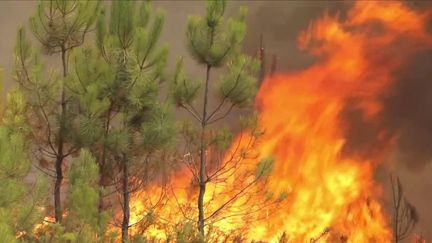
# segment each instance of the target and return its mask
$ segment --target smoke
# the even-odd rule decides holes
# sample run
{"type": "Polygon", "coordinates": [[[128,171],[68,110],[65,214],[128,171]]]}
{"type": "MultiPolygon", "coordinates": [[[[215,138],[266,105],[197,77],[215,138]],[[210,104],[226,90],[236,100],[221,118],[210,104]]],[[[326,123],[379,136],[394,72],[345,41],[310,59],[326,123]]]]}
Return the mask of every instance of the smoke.
{"type": "MultiPolygon", "coordinates": [[[[310,2],[284,1],[251,1],[246,5],[249,9],[248,22],[248,30],[244,44],[244,50],[252,55],[256,54],[260,45],[260,35],[262,35],[266,58],[267,69],[269,68],[273,54],[277,57],[277,71],[286,71],[296,69],[301,69],[310,66],[315,60],[313,57],[298,49],[297,37],[299,32],[307,28],[311,21],[319,17],[326,11],[333,13],[339,12],[342,18],[353,3],[338,1],[314,1],[310,2]]],[[[239,5],[243,5],[243,2],[232,2],[233,8],[239,5]]]]}
{"type": "Polygon", "coordinates": [[[0,44],[0,68],[4,69],[4,74],[3,81],[5,84],[6,88],[8,88],[12,82],[10,75],[12,66],[13,54],[13,49],[15,41],[17,35],[18,27],[26,24],[28,19],[31,15],[35,9],[37,5],[37,1],[0,1],[0,29],[2,37],[0,44]]]}
{"type": "Polygon", "coordinates": [[[432,162],[432,79],[432,49],[411,57],[406,65],[395,74],[398,79],[394,87],[394,95],[388,97],[383,100],[385,106],[383,114],[384,116],[384,125],[398,135],[398,149],[397,154],[402,163],[411,169],[421,169],[428,163],[432,162]]]}
{"type": "MultiPolygon", "coordinates": [[[[343,152],[361,154],[367,156],[386,148],[381,146],[393,136],[395,140],[395,154],[399,163],[411,170],[416,171],[423,169],[425,165],[432,161],[432,79],[432,47],[423,46],[420,50],[414,53],[409,53],[416,45],[413,41],[400,38],[384,50],[377,50],[368,54],[368,58],[377,65],[385,66],[392,59],[404,58],[403,63],[393,74],[395,81],[388,91],[382,98],[383,109],[377,121],[365,121],[360,110],[354,107],[352,100],[347,101],[345,112],[341,116],[343,120],[348,121],[348,129],[346,133],[347,141],[343,152]],[[383,138],[382,130],[386,132],[387,137],[383,138]]],[[[422,7],[431,7],[430,4],[422,7]]],[[[380,28],[376,25],[378,33],[380,28]]],[[[419,5],[411,5],[415,8],[419,5]]]]}

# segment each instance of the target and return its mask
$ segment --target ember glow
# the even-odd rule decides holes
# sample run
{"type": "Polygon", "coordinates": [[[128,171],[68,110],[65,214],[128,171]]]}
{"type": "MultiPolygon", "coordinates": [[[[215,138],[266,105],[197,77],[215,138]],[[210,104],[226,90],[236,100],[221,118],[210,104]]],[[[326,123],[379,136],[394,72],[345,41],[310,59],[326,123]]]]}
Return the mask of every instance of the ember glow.
{"type": "MultiPolygon", "coordinates": [[[[378,131],[376,138],[383,146],[364,155],[363,151],[342,153],[347,142],[346,135],[349,124],[342,115],[346,107],[360,111],[365,122],[379,124],[382,105],[379,98],[392,93],[392,85],[395,81],[394,73],[410,56],[432,44],[432,37],[425,28],[430,13],[422,13],[409,8],[401,3],[381,1],[362,1],[356,3],[345,18],[328,14],[310,24],[308,29],[300,33],[298,39],[300,47],[316,57],[316,63],[307,69],[284,74],[276,74],[265,79],[256,98],[256,104],[260,112],[259,123],[265,132],[255,148],[256,159],[248,160],[244,170],[249,170],[258,164],[258,160],[270,156],[276,159],[266,189],[275,195],[286,195],[285,199],[249,217],[253,222],[247,226],[247,237],[252,240],[275,240],[284,234],[290,242],[391,242],[392,234],[388,215],[380,204],[381,188],[374,180],[374,170],[388,155],[397,136],[385,130],[378,131]]],[[[147,234],[161,238],[165,238],[163,229],[171,222],[182,222],[185,217],[195,224],[197,189],[188,170],[183,168],[171,178],[166,200],[162,201],[156,215],[160,226],[147,228],[147,234]]],[[[160,190],[147,188],[132,198],[131,232],[139,233],[132,229],[141,221],[148,205],[157,204],[160,190]]],[[[214,200],[213,206],[209,206],[205,209],[211,212],[233,195],[212,196],[223,191],[225,187],[234,188],[237,181],[233,178],[224,183],[222,188],[210,183],[206,195],[206,201],[214,200]]],[[[240,218],[226,218],[214,224],[219,230],[228,232],[245,226],[240,218]]],[[[240,198],[239,203],[234,203],[230,212],[248,210],[240,198]]],[[[265,192],[257,195],[252,201],[260,202],[265,200],[265,192]]]]}

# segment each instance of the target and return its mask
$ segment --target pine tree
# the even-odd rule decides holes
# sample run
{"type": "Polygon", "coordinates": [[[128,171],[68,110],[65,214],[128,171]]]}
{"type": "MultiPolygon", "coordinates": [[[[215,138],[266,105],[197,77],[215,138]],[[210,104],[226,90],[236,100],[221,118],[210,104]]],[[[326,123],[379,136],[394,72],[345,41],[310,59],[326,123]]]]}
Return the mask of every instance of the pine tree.
{"type": "Polygon", "coordinates": [[[98,167],[94,157],[92,155],[88,150],[82,149],[79,158],[73,163],[68,176],[70,184],[70,191],[68,197],[68,216],[66,220],[66,231],[72,242],[104,242],[104,234],[106,230],[106,214],[100,214],[98,208],[99,198],[100,194],[99,192],[100,188],[98,183],[99,173],[98,167]]]}
{"type": "Polygon", "coordinates": [[[37,178],[33,181],[28,179],[31,167],[31,163],[28,155],[29,145],[27,138],[29,129],[25,117],[26,108],[25,99],[22,93],[14,89],[8,94],[7,107],[3,114],[2,120],[0,126],[0,182],[2,186],[0,188],[0,238],[4,242],[16,242],[31,238],[31,233],[35,224],[41,222],[43,218],[43,204],[45,201],[45,180],[34,174],[31,176],[37,178]]]}
{"type": "MultiPolygon", "coordinates": [[[[111,7],[109,25],[106,25],[106,17],[102,14],[97,24],[96,48],[90,46],[81,50],[74,51],[71,57],[73,73],[67,81],[67,85],[73,94],[72,98],[76,107],[71,108],[78,114],[71,125],[78,130],[75,141],[89,148],[95,156],[101,176],[98,184],[106,190],[111,189],[109,185],[114,185],[114,190],[120,194],[122,214],[121,227],[122,242],[127,242],[129,238],[130,216],[130,201],[131,195],[142,184],[143,176],[146,172],[147,164],[153,162],[152,157],[162,149],[170,141],[174,131],[174,127],[170,117],[170,108],[159,99],[159,87],[162,80],[167,57],[167,47],[158,48],[157,44],[164,21],[164,15],[161,11],[157,11],[153,21],[150,21],[151,5],[146,1],[139,6],[133,1],[114,1],[111,7]],[[149,21],[153,23],[148,26],[149,21]]],[[[105,202],[110,200],[110,193],[106,193],[100,196],[99,211],[103,211],[105,202]]]]}
{"type": "MultiPolygon", "coordinates": [[[[172,93],[176,104],[185,110],[198,122],[198,126],[186,125],[184,131],[187,138],[188,154],[185,162],[192,171],[193,178],[198,187],[197,210],[197,221],[199,233],[204,236],[206,221],[218,216],[225,209],[231,206],[251,188],[263,178],[271,167],[271,160],[266,160],[255,170],[244,170],[250,172],[242,175],[237,174],[242,160],[246,159],[249,151],[260,132],[253,118],[240,119],[240,128],[241,132],[249,131],[250,142],[246,143],[241,139],[237,140],[239,149],[230,151],[228,149],[233,137],[229,128],[222,129],[211,125],[216,123],[228,128],[232,122],[227,119],[228,115],[238,108],[249,109],[256,91],[258,71],[260,66],[259,61],[247,56],[240,51],[246,28],[245,18],[247,9],[241,7],[239,17],[226,19],[223,17],[226,7],[226,0],[207,1],[207,2],[207,13],[205,17],[190,17],[187,28],[187,39],[190,53],[197,63],[205,67],[206,73],[204,82],[194,81],[184,74],[182,67],[182,58],[177,65],[177,69],[172,89],[172,93]],[[208,184],[212,183],[214,187],[218,183],[223,187],[230,176],[238,181],[231,197],[222,203],[213,207],[206,207],[212,203],[204,198],[208,184]],[[212,98],[211,87],[216,88],[214,93],[219,99],[218,104],[211,104],[212,98]],[[226,73],[218,79],[211,75],[214,70],[222,70],[226,73]],[[194,103],[201,94],[203,99],[198,99],[202,105],[202,112],[197,111],[194,103]],[[223,160],[223,154],[232,152],[231,159],[223,160]]],[[[219,196],[214,195],[213,199],[219,196]]]]}
{"type": "Polygon", "coordinates": [[[61,74],[47,69],[40,59],[39,53],[30,44],[26,39],[23,28],[19,30],[17,43],[15,49],[16,78],[26,96],[28,105],[31,109],[29,112],[33,139],[38,146],[38,154],[43,167],[54,167],[54,169],[44,168],[45,172],[52,175],[55,179],[54,190],[54,205],[56,222],[61,222],[62,218],[61,195],[61,188],[64,175],[65,159],[79,150],[80,148],[69,142],[69,138],[73,132],[69,127],[69,122],[72,115],[68,110],[69,102],[69,92],[63,83],[69,74],[69,52],[83,44],[86,36],[96,19],[99,11],[99,1],[88,1],[52,0],[50,1],[41,1],[34,16],[30,18],[30,25],[33,34],[42,46],[44,52],[50,55],[60,56],[61,74]]]}

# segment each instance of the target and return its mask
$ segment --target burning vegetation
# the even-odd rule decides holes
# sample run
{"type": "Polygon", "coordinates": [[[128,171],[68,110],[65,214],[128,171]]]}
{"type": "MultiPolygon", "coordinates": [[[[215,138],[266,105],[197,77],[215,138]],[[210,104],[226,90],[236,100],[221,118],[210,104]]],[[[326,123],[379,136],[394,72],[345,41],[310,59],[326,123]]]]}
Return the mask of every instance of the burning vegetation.
{"type": "MultiPolygon", "coordinates": [[[[165,70],[168,49],[158,45],[164,19],[163,11],[153,11],[149,2],[114,1],[106,13],[99,1],[42,1],[30,22],[31,29],[43,52],[58,59],[62,72],[54,71],[42,62],[42,53],[27,40],[24,29],[19,30],[15,53],[14,77],[19,85],[9,94],[0,129],[0,179],[7,186],[0,190],[0,237],[6,241],[45,242],[381,242],[398,242],[408,238],[419,219],[415,207],[405,199],[400,181],[392,179],[394,210],[386,209],[382,204],[383,188],[374,179],[376,168],[388,158],[398,142],[399,134],[385,127],[383,116],[383,100],[393,94],[398,72],[413,56],[432,48],[432,35],[429,29],[431,10],[414,10],[403,3],[392,1],[357,1],[345,16],[325,13],[297,36],[300,49],[315,57],[315,63],[306,69],[282,73],[276,72],[276,56],[269,76],[263,71],[264,49],[260,49],[258,58],[248,56],[240,51],[246,30],[246,9],[242,7],[235,17],[225,18],[226,1],[208,1],[206,16],[189,18],[186,33],[189,51],[205,75],[197,79],[185,71],[180,57],[175,71],[165,70]],[[373,146],[355,145],[355,120],[373,128],[370,136],[373,146]],[[169,97],[161,99],[164,80],[169,80],[169,97]],[[171,106],[177,106],[179,118],[175,118],[171,106]],[[52,188],[52,198],[46,195],[47,188],[52,188]],[[95,36],[89,38],[88,33],[94,30],[95,36]]],[[[415,235],[414,242],[426,242],[421,235],[415,235]]]]}

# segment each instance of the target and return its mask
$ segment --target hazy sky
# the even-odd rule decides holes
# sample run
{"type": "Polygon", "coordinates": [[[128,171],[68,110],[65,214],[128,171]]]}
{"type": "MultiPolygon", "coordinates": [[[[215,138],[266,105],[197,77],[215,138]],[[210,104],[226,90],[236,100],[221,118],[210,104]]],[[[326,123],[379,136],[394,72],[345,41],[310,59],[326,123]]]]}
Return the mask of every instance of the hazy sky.
{"type": "MultiPolygon", "coordinates": [[[[264,42],[268,64],[272,55],[276,54],[278,58],[278,70],[300,69],[309,65],[313,62],[312,58],[298,49],[296,43],[296,39],[298,32],[306,28],[311,20],[319,16],[326,11],[333,12],[340,11],[342,16],[352,3],[339,1],[233,1],[229,3],[228,14],[235,14],[241,4],[249,7],[248,24],[248,31],[244,45],[244,50],[250,54],[255,54],[259,47],[260,35],[264,35],[264,42]]],[[[431,147],[432,141],[432,132],[429,128],[432,124],[432,116],[424,115],[428,112],[432,114],[432,102],[424,102],[432,89],[424,89],[422,95],[414,98],[400,98],[396,100],[405,104],[407,100],[415,105],[422,102],[428,106],[422,108],[423,113],[413,115],[410,108],[406,108],[407,117],[415,117],[411,119],[407,118],[403,124],[389,124],[395,126],[395,129],[404,129],[408,143],[414,141],[414,145],[404,150],[409,152],[412,147],[421,148],[422,152],[416,152],[422,155],[422,162],[414,162],[416,166],[411,166],[406,161],[402,163],[400,159],[400,154],[396,153],[389,162],[380,169],[377,176],[380,180],[388,182],[388,168],[400,176],[407,196],[418,209],[421,219],[417,232],[422,232],[432,239],[432,232],[426,232],[432,225],[432,213],[430,209],[432,202],[431,190],[432,186],[432,166],[429,162],[432,151],[431,147]],[[426,124],[418,125],[418,120],[424,120],[426,124]]],[[[170,44],[170,67],[172,67],[176,57],[180,55],[186,56],[185,61],[186,68],[195,75],[204,74],[205,70],[197,66],[187,55],[185,44],[185,28],[188,15],[202,14],[205,9],[204,4],[198,1],[155,1],[153,5],[166,10],[166,23],[162,35],[162,41],[170,44]]],[[[12,51],[18,26],[27,24],[28,18],[35,9],[36,1],[0,1],[0,66],[4,69],[5,79],[8,87],[11,79],[7,76],[11,69],[12,51]]],[[[412,87],[413,93],[422,88],[424,77],[420,77],[417,86],[412,87]]],[[[431,54],[425,56],[425,63],[431,60],[431,54]]],[[[404,87],[404,90],[412,90],[408,88],[404,87]]],[[[389,112],[389,117],[393,113],[389,112]]]]}

